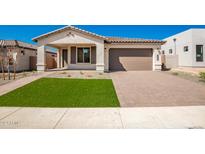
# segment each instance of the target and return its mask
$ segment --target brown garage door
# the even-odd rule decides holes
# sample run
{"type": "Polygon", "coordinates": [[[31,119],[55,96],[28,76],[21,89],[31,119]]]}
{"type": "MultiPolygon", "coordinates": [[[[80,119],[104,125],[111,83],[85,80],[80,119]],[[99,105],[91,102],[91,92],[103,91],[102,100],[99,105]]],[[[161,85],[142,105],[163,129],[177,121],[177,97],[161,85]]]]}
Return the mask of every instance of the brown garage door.
{"type": "Polygon", "coordinates": [[[109,69],[112,71],[121,71],[138,70],[152,70],[152,49],[110,49],[109,56],[109,69]]]}

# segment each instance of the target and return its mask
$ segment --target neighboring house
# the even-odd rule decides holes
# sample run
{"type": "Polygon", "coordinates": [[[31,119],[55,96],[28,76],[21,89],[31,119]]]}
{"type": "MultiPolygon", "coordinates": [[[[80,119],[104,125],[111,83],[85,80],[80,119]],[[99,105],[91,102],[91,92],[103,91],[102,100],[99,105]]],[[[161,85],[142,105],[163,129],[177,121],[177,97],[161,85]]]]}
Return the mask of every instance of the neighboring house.
{"type": "MultiPolygon", "coordinates": [[[[31,70],[31,66],[30,59],[32,57],[36,57],[37,51],[37,46],[23,42],[15,40],[0,40],[0,51],[1,55],[7,55],[7,53],[10,49],[11,52],[15,52],[17,53],[16,66],[16,71],[22,71],[31,70]]],[[[13,71],[13,67],[11,65],[11,71],[13,71]]]]}
{"type": "MultiPolygon", "coordinates": [[[[5,56],[9,50],[12,52],[17,52],[16,69],[17,72],[23,71],[36,70],[37,54],[37,46],[32,44],[30,44],[16,40],[0,40],[0,55],[4,55],[5,56]]],[[[45,60],[46,65],[46,69],[52,69],[57,67],[56,59],[57,55],[56,53],[48,49],[46,49],[45,60]]],[[[13,71],[13,67],[12,64],[10,68],[12,72],[13,71]]],[[[4,69],[7,70],[6,66],[4,69]]]]}
{"type": "Polygon", "coordinates": [[[170,68],[179,67],[205,67],[205,52],[204,54],[205,46],[205,29],[189,29],[189,30],[182,32],[164,39],[166,42],[161,48],[161,53],[165,55],[165,60],[164,60],[166,67],[170,68]]]}
{"type": "Polygon", "coordinates": [[[46,50],[46,46],[53,47],[57,49],[57,68],[74,69],[91,69],[96,70],[101,72],[105,71],[138,70],[161,70],[161,66],[160,49],[162,44],[164,44],[164,41],[156,40],[135,39],[129,38],[115,38],[107,37],[96,34],[77,28],[73,26],[66,26],[66,27],[44,34],[33,39],[39,45],[37,51],[37,71],[44,71],[46,68],[45,54],[46,50]]]}

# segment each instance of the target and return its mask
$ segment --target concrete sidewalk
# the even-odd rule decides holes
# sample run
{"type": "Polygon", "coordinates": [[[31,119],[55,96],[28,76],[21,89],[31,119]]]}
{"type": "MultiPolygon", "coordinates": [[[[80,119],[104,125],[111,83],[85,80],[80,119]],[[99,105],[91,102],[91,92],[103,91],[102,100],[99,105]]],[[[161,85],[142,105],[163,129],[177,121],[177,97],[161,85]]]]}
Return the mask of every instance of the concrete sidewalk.
{"type": "Polygon", "coordinates": [[[45,77],[53,73],[54,72],[42,72],[40,73],[39,73],[36,75],[31,76],[22,78],[20,79],[15,80],[6,84],[0,86],[0,96],[5,94],[16,89],[25,85],[31,82],[41,78],[44,77],[45,77]]]}
{"type": "Polygon", "coordinates": [[[205,106],[188,106],[184,107],[149,107],[127,108],[32,108],[4,107],[0,107],[0,128],[46,128],[50,129],[54,128],[58,129],[59,128],[205,128],[205,106]]]}

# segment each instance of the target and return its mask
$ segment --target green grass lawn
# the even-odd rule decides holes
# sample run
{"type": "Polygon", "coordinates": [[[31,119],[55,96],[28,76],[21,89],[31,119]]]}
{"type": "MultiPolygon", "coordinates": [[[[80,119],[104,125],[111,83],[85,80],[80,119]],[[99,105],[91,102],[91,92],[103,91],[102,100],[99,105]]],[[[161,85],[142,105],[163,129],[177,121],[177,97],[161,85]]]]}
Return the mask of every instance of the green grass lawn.
{"type": "Polygon", "coordinates": [[[47,78],[43,78],[26,85],[0,97],[0,106],[6,106],[37,107],[120,107],[119,102],[113,85],[112,80],[104,79],[67,79],[47,78]]]}

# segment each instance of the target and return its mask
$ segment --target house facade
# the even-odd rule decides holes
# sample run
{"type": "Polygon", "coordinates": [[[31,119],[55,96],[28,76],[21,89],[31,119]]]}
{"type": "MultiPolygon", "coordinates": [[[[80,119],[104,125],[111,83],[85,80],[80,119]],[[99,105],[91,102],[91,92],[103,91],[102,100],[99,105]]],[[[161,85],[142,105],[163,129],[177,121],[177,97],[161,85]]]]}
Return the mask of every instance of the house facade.
{"type": "MultiPolygon", "coordinates": [[[[21,71],[25,71],[33,69],[31,67],[31,63],[30,59],[33,57],[36,57],[37,53],[37,47],[34,45],[19,41],[15,40],[0,40],[0,55],[1,57],[5,57],[6,56],[8,52],[17,53],[16,60],[16,70],[17,72],[21,71]]],[[[10,68],[12,72],[13,71],[13,67],[12,64],[10,68]]],[[[33,64],[34,67],[37,64],[33,64]]],[[[6,66],[4,69],[7,70],[6,66]]]]}
{"type": "MultiPolygon", "coordinates": [[[[36,65],[37,61],[37,46],[32,44],[31,44],[16,40],[0,40],[0,57],[6,57],[8,53],[8,52],[15,53],[17,54],[16,59],[16,68],[15,68],[17,72],[25,71],[36,70],[37,69],[36,65]]],[[[52,69],[57,67],[56,60],[57,54],[48,49],[46,49],[45,55],[45,64],[46,68],[44,69],[52,69]]],[[[4,63],[4,70],[7,71],[7,63],[5,58],[4,63]]],[[[12,71],[14,71],[14,67],[12,64],[10,67],[11,72],[12,71]]],[[[0,64],[0,68],[2,68],[1,66],[3,61],[1,61],[0,64]]]]}
{"type": "Polygon", "coordinates": [[[165,64],[168,68],[181,67],[205,67],[205,56],[204,52],[205,48],[205,29],[190,29],[188,30],[169,37],[163,40],[167,42],[161,46],[161,51],[165,56],[165,64]]]}
{"type": "Polygon", "coordinates": [[[124,71],[135,70],[161,70],[161,62],[160,53],[161,45],[164,44],[164,41],[154,40],[137,39],[127,38],[115,38],[107,37],[92,33],[78,28],[73,26],[66,26],[66,27],[44,34],[32,39],[38,43],[37,53],[37,71],[44,71],[46,67],[45,59],[46,51],[46,46],[53,47],[57,49],[57,68],[82,70],[87,69],[96,70],[101,72],[108,71],[119,71],[126,70],[124,71]]]}

